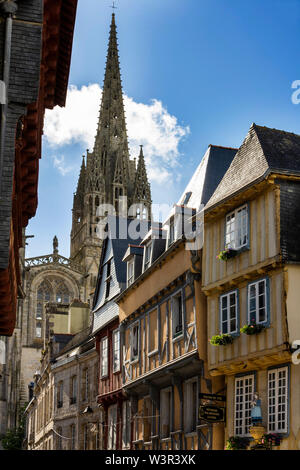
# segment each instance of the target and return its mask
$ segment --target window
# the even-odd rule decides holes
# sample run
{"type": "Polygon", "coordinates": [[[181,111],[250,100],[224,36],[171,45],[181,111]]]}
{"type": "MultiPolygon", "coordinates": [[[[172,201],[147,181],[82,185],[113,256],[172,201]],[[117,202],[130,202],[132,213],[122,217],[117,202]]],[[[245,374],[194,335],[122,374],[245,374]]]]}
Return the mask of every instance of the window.
{"type": "Polygon", "coordinates": [[[131,285],[134,281],[134,258],[127,263],[127,286],[131,285]]]}
{"type": "Polygon", "coordinates": [[[266,323],[268,319],[268,301],[269,303],[268,289],[269,279],[263,279],[256,282],[254,282],[248,285],[248,322],[256,322],[257,324],[262,323],[266,323]]]}
{"type": "Polygon", "coordinates": [[[138,359],[139,353],[139,325],[137,321],[131,328],[131,361],[134,361],[138,359]]]}
{"type": "Polygon", "coordinates": [[[117,424],[117,405],[113,405],[108,408],[108,433],[107,448],[108,450],[112,450],[116,449],[116,444],[117,424]]]}
{"type": "Polygon", "coordinates": [[[169,389],[162,390],[161,393],[160,407],[161,423],[161,438],[167,438],[170,436],[171,428],[171,408],[172,404],[171,393],[171,388],[167,388],[169,389]]]}
{"type": "Polygon", "coordinates": [[[131,415],[130,400],[129,402],[128,400],[123,402],[122,407],[122,449],[128,448],[130,447],[131,431],[131,415]]]}
{"type": "Polygon", "coordinates": [[[245,436],[249,435],[249,428],[251,424],[251,404],[254,394],[254,375],[246,375],[248,376],[239,377],[235,379],[235,434],[241,436],[245,436]]]}
{"type": "Polygon", "coordinates": [[[88,424],[86,424],[84,425],[83,434],[83,450],[88,450],[88,424]]]}
{"type": "Polygon", "coordinates": [[[151,256],[152,246],[152,242],[151,242],[146,245],[145,244],[144,253],[144,271],[150,266],[151,262],[151,256]]]}
{"type": "Polygon", "coordinates": [[[108,374],[108,338],[106,337],[101,340],[101,353],[100,357],[101,377],[106,377],[108,374]]]}
{"type": "Polygon", "coordinates": [[[63,381],[62,381],[58,383],[57,390],[57,408],[61,408],[63,405],[63,381]]]}
{"type": "Polygon", "coordinates": [[[198,407],[197,396],[197,379],[193,379],[186,382],[184,390],[185,391],[184,398],[184,420],[185,432],[190,433],[196,431],[197,421],[197,411],[198,407]]]}
{"type": "Polygon", "coordinates": [[[256,282],[252,282],[252,283],[248,285],[248,322],[263,323],[267,323],[268,319],[269,301],[269,279],[266,278],[256,282]]]}
{"type": "Polygon", "coordinates": [[[268,432],[285,433],[288,431],[288,367],[286,367],[268,370],[268,432]]]}
{"type": "Polygon", "coordinates": [[[42,336],[42,324],[39,320],[36,324],[36,336],[37,338],[41,338],[42,336]]]}
{"type": "Polygon", "coordinates": [[[113,333],[113,372],[117,372],[120,371],[120,335],[119,330],[115,330],[113,333]]]}
{"type": "Polygon", "coordinates": [[[77,377],[75,376],[74,375],[71,379],[71,391],[70,404],[75,404],[77,401],[77,377]]]}
{"type": "Polygon", "coordinates": [[[72,424],[71,427],[70,431],[71,437],[71,450],[75,450],[76,444],[76,428],[74,424],[72,424]]]}
{"type": "Polygon", "coordinates": [[[245,246],[247,246],[249,237],[248,232],[248,207],[249,206],[245,205],[232,212],[226,216],[226,229],[225,246],[237,250],[245,246]]]}
{"type": "Polygon", "coordinates": [[[106,283],[105,294],[105,298],[108,298],[110,294],[110,290],[111,276],[111,260],[109,260],[106,265],[106,283]]]}
{"type": "Polygon", "coordinates": [[[83,394],[83,399],[84,401],[88,401],[89,399],[89,370],[87,367],[83,372],[84,380],[83,387],[84,385],[83,394]]]}
{"type": "Polygon", "coordinates": [[[172,326],[173,338],[175,338],[179,336],[183,333],[183,329],[182,300],[182,296],[181,292],[176,295],[172,297],[171,302],[172,322],[172,326]]]}
{"type": "Polygon", "coordinates": [[[220,313],[221,317],[220,321],[221,325],[221,334],[229,334],[238,333],[238,300],[237,291],[233,291],[220,296],[220,313]]]}

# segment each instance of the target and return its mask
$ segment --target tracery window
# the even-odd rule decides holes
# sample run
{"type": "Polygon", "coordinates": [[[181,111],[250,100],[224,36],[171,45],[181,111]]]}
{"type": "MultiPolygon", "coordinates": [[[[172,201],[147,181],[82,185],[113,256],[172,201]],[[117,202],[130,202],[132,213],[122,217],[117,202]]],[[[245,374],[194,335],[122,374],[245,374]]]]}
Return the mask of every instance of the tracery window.
{"type": "Polygon", "coordinates": [[[49,302],[51,299],[51,293],[52,295],[51,286],[45,281],[43,281],[39,286],[37,290],[36,313],[35,335],[38,339],[42,337],[42,323],[44,307],[45,303],[49,302]]]}

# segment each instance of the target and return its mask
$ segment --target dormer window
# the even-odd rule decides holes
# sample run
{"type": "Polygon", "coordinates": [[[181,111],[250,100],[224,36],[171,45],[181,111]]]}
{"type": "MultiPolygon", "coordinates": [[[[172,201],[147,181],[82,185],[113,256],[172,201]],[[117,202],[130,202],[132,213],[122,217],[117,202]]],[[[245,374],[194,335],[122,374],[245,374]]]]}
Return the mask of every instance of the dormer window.
{"type": "Polygon", "coordinates": [[[151,264],[151,260],[152,246],[152,242],[149,242],[149,243],[145,245],[144,252],[144,272],[151,264]]]}
{"type": "Polygon", "coordinates": [[[134,281],[134,258],[129,261],[128,260],[127,267],[127,286],[131,285],[134,281]]]}
{"type": "Polygon", "coordinates": [[[111,260],[109,260],[106,265],[106,278],[105,285],[106,283],[105,290],[105,299],[107,299],[109,297],[110,293],[111,273],[111,260]]]}
{"type": "Polygon", "coordinates": [[[175,238],[175,233],[174,218],[172,218],[170,219],[169,228],[169,235],[168,244],[169,246],[174,242],[175,238]]]}

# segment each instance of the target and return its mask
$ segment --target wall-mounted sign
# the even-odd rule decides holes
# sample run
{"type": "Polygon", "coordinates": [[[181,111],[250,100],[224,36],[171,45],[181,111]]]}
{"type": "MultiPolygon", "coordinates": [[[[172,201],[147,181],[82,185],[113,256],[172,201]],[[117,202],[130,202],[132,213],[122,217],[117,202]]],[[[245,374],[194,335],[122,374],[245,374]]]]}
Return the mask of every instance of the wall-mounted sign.
{"type": "Polygon", "coordinates": [[[224,422],[225,420],[225,407],[220,407],[212,405],[206,405],[204,406],[200,405],[199,410],[199,419],[203,419],[209,422],[224,422]]]}
{"type": "Polygon", "coordinates": [[[222,402],[226,401],[226,396],[222,395],[215,394],[203,393],[199,393],[199,398],[205,400],[209,400],[222,402]]]}

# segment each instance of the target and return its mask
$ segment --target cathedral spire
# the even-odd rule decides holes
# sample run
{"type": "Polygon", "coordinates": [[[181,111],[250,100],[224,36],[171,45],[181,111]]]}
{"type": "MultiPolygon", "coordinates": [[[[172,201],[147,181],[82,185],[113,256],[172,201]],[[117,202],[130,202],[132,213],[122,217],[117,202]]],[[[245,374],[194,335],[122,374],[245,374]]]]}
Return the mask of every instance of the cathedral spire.
{"type": "Polygon", "coordinates": [[[134,187],[134,194],[133,198],[136,203],[140,203],[145,205],[148,210],[150,216],[151,204],[151,192],[150,185],[148,180],[145,162],[143,151],[143,145],[140,145],[140,151],[135,178],[134,187]]]}

